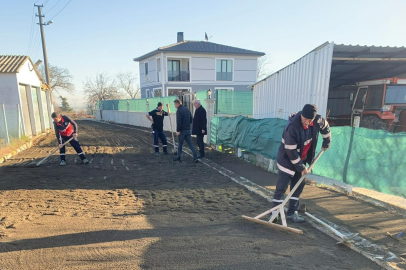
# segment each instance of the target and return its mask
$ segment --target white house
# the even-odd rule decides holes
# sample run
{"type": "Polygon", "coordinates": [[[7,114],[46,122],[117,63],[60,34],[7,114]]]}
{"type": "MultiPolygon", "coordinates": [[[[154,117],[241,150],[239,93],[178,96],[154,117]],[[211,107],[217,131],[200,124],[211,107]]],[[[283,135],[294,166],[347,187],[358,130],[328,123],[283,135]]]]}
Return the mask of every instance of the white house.
{"type": "MultiPolygon", "coordinates": [[[[21,129],[21,134],[25,134],[28,137],[37,135],[53,127],[50,115],[54,109],[51,102],[50,90],[38,71],[36,67],[28,56],[12,56],[0,55],[0,106],[4,104],[7,121],[8,130],[12,132],[21,129]]],[[[4,121],[0,121],[0,128],[4,128],[4,121]]]]}
{"type": "Polygon", "coordinates": [[[159,48],[132,60],[139,62],[141,94],[142,98],[165,96],[175,96],[198,91],[212,89],[213,92],[218,89],[224,89],[238,91],[249,91],[248,86],[256,82],[257,76],[257,66],[258,58],[266,54],[259,52],[218,44],[206,41],[192,41],[184,40],[183,32],[177,32],[177,43],[159,48]]]}

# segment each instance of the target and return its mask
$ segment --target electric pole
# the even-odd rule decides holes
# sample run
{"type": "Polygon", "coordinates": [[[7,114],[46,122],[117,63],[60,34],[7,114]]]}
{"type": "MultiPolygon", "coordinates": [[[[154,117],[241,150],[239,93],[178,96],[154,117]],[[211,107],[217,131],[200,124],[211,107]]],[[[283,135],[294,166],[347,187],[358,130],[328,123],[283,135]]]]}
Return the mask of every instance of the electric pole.
{"type": "MultiPolygon", "coordinates": [[[[46,95],[47,101],[49,106],[47,106],[48,111],[48,115],[51,115],[52,111],[52,106],[53,102],[51,84],[50,85],[49,69],[47,55],[45,40],[43,26],[44,26],[43,21],[43,17],[41,9],[44,5],[37,5],[33,5],[38,7],[38,12],[39,22],[41,34],[43,51],[44,63],[46,79],[46,83],[47,83],[49,89],[49,93],[46,95]]],[[[52,120],[49,117],[49,123],[52,130],[53,127],[52,120]]],[[[48,25],[53,22],[51,21],[46,24],[48,25]]]]}
{"type": "Polygon", "coordinates": [[[46,81],[48,85],[49,88],[50,86],[49,69],[47,55],[45,40],[43,26],[43,19],[41,18],[45,17],[42,15],[41,8],[44,6],[42,5],[35,5],[35,4],[33,5],[38,7],[38,12],[39,22],[42,40],[43,53],[45,69],[46,81]]]}

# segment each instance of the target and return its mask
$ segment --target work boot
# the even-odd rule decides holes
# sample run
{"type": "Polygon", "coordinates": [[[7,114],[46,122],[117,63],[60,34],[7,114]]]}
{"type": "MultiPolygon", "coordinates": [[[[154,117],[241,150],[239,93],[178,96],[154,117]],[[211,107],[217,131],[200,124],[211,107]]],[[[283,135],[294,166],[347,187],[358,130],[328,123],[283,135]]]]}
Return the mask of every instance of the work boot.
{"type": "MultiPolygon", "coordinates": [[[[278,214],[274,220],[273,219],[272,223],[278,223],[280,220],[280,214],[278,214]]],[[[271,212],[269,216],[268,222],[270,220],[273,214],[273,212],[271,212]]]]}
{"type": "Polygon", "coordinates": [[[84,158],[82,162],[84,163],[82,164],[88,164],[89,162],[89,160],[85,158],[85,160],[84,158]]]}
{"type": "Polygon", "coordinates": [[[155,155],[159,156],[160,154],[160,152],[155,152],[155,155]]]}
{"type": "Polygon", "coordinates": [[[164,152],[164,155],[168,155],[169,153],[168,152],[164,152]]]}
{"type": "Polygon", "coordinates": [[[66,165],[66,161],[65,160],[61,160],[60,165],[61,166],[65,166],[66,165]]]}
{"type": "Polygon", "coordinates": [[[199,162],[199,158],[194,158],[194,161],[192,162],[197,163],[199,162]]]}
{"type": "Polygon", "coordinates": [[[291,215],[287,215],[286,218],[287,221],[295,223],[302,223],[306,220],[303,217],[299,216],[297,212],[296,211],[291,215]]]}
{"type": "Polygon", "coordinates": [[[174,158],[173,161],[181,161],[181,157],[178,156],[174,158]]]}

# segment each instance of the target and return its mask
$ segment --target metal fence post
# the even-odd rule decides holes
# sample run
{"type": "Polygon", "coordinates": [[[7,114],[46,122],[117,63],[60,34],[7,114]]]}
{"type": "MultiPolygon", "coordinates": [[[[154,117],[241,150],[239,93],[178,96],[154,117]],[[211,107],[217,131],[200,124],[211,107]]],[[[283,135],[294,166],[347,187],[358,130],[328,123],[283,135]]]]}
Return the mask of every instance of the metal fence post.
{"type": "Polygon", "coordinates": [[[127,113],[126,111],[127,117],[127,123],[129,126],[130,122],[130,112],[129,103],[129,99],[127,99],[127,113]]]}
{"type": "Polygon", "coordinates": [[[20,112],[20,108],[18,103],[17,105],[17,109],[18,125],[18,139],[22,138],[21,137],[21,123],[20,112]]]}
{"type": "Polygon", "coordinates": [[[5,136],[6,144],[8,144],[9,146],[10,142],[8,131],[7,121],[6,119],[5,106],[3,102],[1,108],[2,106],[2,108],[4,120],[5,130],[5,136]]]}

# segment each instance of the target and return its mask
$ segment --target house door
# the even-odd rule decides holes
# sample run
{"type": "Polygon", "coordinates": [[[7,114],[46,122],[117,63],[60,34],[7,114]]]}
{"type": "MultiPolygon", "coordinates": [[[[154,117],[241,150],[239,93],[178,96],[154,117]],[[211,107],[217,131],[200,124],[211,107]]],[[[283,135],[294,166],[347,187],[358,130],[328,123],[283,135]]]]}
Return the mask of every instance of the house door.
{"type": "Polygon", "coordinates": [[[21,108],[23,121],[24,125],[25,133],[26,136],[32,136],[32,132],[30,116],[29,111],[27,96],[26,87],[23,85],[19,85],[19,88],[21,100],[21,108]]]}
{"type": "Polygon", "coordinates": [[[41,95],[42,105],[44,117],[45,124],[45,128],[48,129],[50,128],[49,118],[50,116],[48,114],[48,108],[47,104],[46,93],[45,91],[41,91],[41,95]]]}
{"type": "Polygon", "coordinates": [[[35,125],[37,133],[41,133],[42,129],[41,126],[41,122],[39,106],[39,100],[37,95],[37,91],[38,89],[34,87],[31,88],[33,106],[34,112],[35,121],[35,125]]]}

